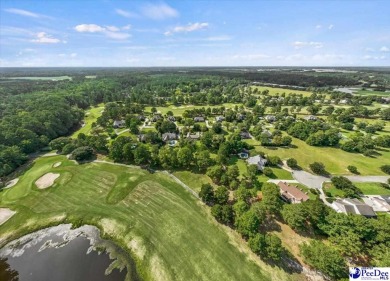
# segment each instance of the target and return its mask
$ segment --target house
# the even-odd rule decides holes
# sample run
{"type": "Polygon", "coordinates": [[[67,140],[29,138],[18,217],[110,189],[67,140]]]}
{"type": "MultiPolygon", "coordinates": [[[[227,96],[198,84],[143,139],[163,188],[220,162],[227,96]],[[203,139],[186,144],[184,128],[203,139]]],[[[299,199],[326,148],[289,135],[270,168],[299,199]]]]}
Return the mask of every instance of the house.
{"type": "Polygon", "coordinates": [[[194,121],[197,122],[204,122],[205,120],[205,118],[201,116],[196,116],[198,117],[194,117],[194,121]]]}
{"type": "Polygon", "coordinates": [[[304,119],[308,121],[316,121],[317,119],[317,117],[313,115],[308,115],[310,116],[306,116],[304,119]]]}
{"type": "Polygon", "coordinates": [[[155,116],[152,116],[150,120],[153,122],[157,122],[158,120],[162,119],[161,115],[157,114],[153,115],[155,116]]]}
{"type": "Polygon", "coordinates": [[[278,185],[280,189],[280,193],[283,200],[290,203],[295,204],[304,202],[308,200],[309,200],[309,196],[302,191],[298,188],[296,186],[290,185],[284,182],[279,182],[278,185]]]}
{"type": "Polygon", "coordinates": [[[168,116],[168,118],[167,119],[172,122],[175,122],[176,120],[174,116],[168,116]]]}
{"type": "Polygon", "coordinates": [[[348,102],[348,100],[347,99],[343,99],[339,101],[339,104],[347,104],[348,102]]]}
{"type": "Polygon", "coordinates": [[[173,140],[177,140],[178,139],[178,135],[175,133],[166,133],[162,134],[162,139],[165,143],[166,142],[173,140]]]}
{"type": "Polygon", "coordinates": [[[125,120],[115,120],[113,123],[113,127],[116,128],[121,128],[125,127],[126,123],[125,124],[125,120]]]}
{"type": "Polygon", "coordinates": [[[374,211],[385,212],[390,212],[390,204],[386,201],[385,197],[381,196],[377,195],[379,196],[368,196],[362,197],[363,201],[368,205],[372,207],[374,211]]]}
{"type": "Polygon", "coordinates": [[[258,169],[262,171],[267,162],[267,160],[259,155],[257,155],[252,157],[251,157],[247,159],[248,166],[249,165],[256,165],[258,169]]]}
{"type": "Polygon", "coordinates": [[[388,103],[390,103],[390,97],[383,97],[381,98],[383,102],[388,103]]]}
{"type": "Polygon", "coordinates": [[[236,116],[236,119],[239,121],[243,121],[245,119],[245,115],[244,115],[240,113],[239,112],[236,116]]]}
{"type": "Polygon", "coordinates": [[[188,133],[186,137],[188,138],[186,139],[193,140],[199,140],[201,136],[202,135],[198,132],[194,133],[188,133]]]}
{"type": "Polygon", "coordinates": [[[346,198],[342,199],[338,199],[331,204],[331,206],[336,212],[340,213],[361,215],[367,217],[376,217],[376,215],[372,207],[362,202],[357,199],[353,199],[346,198]]]}
{"type": "Polygon", "coordinates": [[[138,137],[138,141],[141,142],[146,142],[146,135],[144,134],[139,134],[138,137]]]}
{"type": "Polygon", "coordinates": [[[244,131],[240,133],[241,139],[251,139],[251,134],[250,136],[249,132],[244,131]]]}
{"type": "Polygon", "coordinates": [[[140,121],[145,121],[146,119],[144,115],[139,115],[138,118],[140,121]]]}
{"type": "Polygon", "coordinates": [[[269,122],[273,122],[276,121],[276,117],[273,115],[267,115],[266,117],[265,115],[265,120],[269,122]]]}
{"type": "Polygon", "coordinates": [[[218,116],[214,119],[216,119],[216,122],[221,122],[225,120],[224,116],[218,116]]]}

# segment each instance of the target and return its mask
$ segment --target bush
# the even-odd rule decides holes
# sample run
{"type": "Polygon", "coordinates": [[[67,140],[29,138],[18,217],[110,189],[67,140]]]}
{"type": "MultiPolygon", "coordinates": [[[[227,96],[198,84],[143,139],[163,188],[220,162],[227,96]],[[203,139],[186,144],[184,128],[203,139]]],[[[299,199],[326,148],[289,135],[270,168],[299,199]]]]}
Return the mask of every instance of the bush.
{"type": "Polygon", "coordinates": [[[390,174],[390,165],[384,165],[379,168],[385,173],[388,174],[390,174]]]}
{"type": "Polygon", "coordinates": [[[275,156],[268,156],[267,159],[268,162],[267,163],[271,166],[277,166],[282,162],[280,158],[281,157],[275,156]]]}
{"type": "Polygon", "coordinates": [[[380,183],[381,186],[386,189],[390,189],[390,185],[385,183],[380,183]]]}
{"type": "Polygon", "coordinates": [[[287,159],[286,164],[287,162],[287,166],[293,169],[297,169],[298,168],[298,164],[296,159],[292,158],[288,158],[290,159],[287,159]]]}
{"type": "Polygon", "coordinates": [[[271,168],[267,167],[266,166],[263,170],[263,174],[268,177],[272,177],[273,176],[273,172],[271,168]]]}
{"type": "Polygon", "coordinates": [[[315,162],[309,165],[309,166],[312,171],[316,174],[321,175],[327,174],[327,172],[326,172],[324,164],[320,162],[315,162]]]}
{"type": "Polygon", "coordinates": [[[88,146],[84,146],[78,148],[73,151],[70,158],[75,160],[78,161],[82,161],[91,159],[94,155],[94,152],[92,148],[88,146]]]}
{"type": "Polygon", "coordinates": [[[359,174],[359,173],[356,166],[349,165],[347,168],[351,173],[355,174],[359,174]]]}
{"type": "Polygon", "coordinates": [[[65,145],[62,150],[62,154],[66,155],[71,153],[78,147],[74,144],[72,143],[68,143],[70,144],[65,145]]]}

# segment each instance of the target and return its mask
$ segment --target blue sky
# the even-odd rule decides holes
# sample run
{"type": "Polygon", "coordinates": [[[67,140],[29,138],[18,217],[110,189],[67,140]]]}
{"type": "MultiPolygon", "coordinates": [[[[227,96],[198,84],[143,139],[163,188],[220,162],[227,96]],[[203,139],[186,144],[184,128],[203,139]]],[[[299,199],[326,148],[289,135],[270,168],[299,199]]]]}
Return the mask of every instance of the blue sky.
{"type": "Polygon", "coordinates": [[[33,0],[25,1],[0,0],[0,66],[219,66],[390,66],[390,1],[355,1],[351,0],[299,1],[222,1],[192,1],[188,0],[176,1],[115,1],[111,0],[91,1],[58,0],[54,1],[33,0]]]}

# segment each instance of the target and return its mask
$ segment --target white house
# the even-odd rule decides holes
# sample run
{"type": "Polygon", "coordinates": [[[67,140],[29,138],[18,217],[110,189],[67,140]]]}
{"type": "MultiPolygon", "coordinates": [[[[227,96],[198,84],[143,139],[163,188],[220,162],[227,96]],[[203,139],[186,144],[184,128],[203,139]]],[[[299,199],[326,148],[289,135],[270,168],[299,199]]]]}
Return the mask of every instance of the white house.
{"type": "Polygon", "coordinates": [[[362,198],[365,203],[373,208],[374,211],[385,212],[390,212],[390,205],[383,197],[378,195],[379,196],[366,196],[362,198]]]}
{"type": "Polygon", "coordinates": [[[113,123],[113,127],[116,128],[121,128],[125,127],[125,120],[115,120],[113,123]]]}

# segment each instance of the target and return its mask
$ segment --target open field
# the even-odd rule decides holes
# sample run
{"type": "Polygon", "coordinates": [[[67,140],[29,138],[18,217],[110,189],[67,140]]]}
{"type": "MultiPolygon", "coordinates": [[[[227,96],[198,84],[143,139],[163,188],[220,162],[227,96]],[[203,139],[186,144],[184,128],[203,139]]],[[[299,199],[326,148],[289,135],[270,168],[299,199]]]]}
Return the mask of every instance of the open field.
{"type": "Polygon", "coordinates": [[[189,186],[196,192],[200,192],[202,185],[208,183],[214,185],[211,180],[207,175],[203,174],[196,174],[192,172],[188,171],[178,171],[173,173],[173,175],[177,177],[179,179],[184,183],[189,186]]]}
{"type": "Polygon", "coordinates": [[[390,189],[387,189],[383,187],[378,183],[357,183],[357,182],[353,184],[360,189],[365,195],[390,195],[390,189]]]}
{"type": "Polygon", "coordinates": [[[44,77],[39,76],[35,77],[31,76],[32,77],[4,77],[0,79],[5,79],[5,80],[9,79],[14,80],[48,80],[55,81],[68,80],[72,80],[72,77],[68,76],[62,76],[44,77]]]}
{"type": "MultiPolygon", "coordinates": [[[[361,190],[364,195],[390,195],[390,189],[387,189],[383,187],[378,183],[362,183],[354,182],[356,183],[352,183],[361,190]]],[[[331,193],[333,198],[334,197],[345,197],[345,195],[343,191],[334,187],[332,183],[325,183],[325,187],[324,191],[327,191],[331,193]]]]}
{"type": "Polygon", "coordinates": [[[214,221],[206,208],[182,187],[166,175],[159,173],[151,174],[145,170],[104,163],[91,163],[79,165],[63,156],[37,158],[32,168],[25,173],[14,187],[0,192],[0,207],[11,208],[17,213],[0,227],[0,247],[6,242],[25,234],[48,226],[61,223],[90,224],[98,226],[105,237],[111,239],[133,254],[139,272],[145,280],[303,280],[301,274],[290,275],[278,268],[269,266],[253,255],[243,241],[236,235],[227,234],[225,228],[214,221]],[[52,172],[61,174],[51,188],[40,190],[34,186],[34,182],[43,175],[52,172]],[[61,161],[61,166],[54,169],[53,165],[61,161]]]}
{"type": "Polygon", "coordinates": [[[269,155],[278,156],[282,159],[293,158],[297,159],[299,165],[305,170],[309,170],[309,165],[315,161],[324,163],[327,171],[333,174],[351,174],[347,169],[347,165],[353,165],[357,167],[359,172],[363,175],[384,175],[384,174],[379,167],[385,163],[390,163],[390,149],[383,149],[380,156],[374,158],[372,157],[366,157],[361,154],[346,152],[338,148],[324,147],[318,147],[310,146],[303,141],[293,138],[292,145],[296,147],[288,148],[263,147],[258,143],[255,147],[256,151],[262,151],[269,155]]]}
{"type": "Polygon", "coordinates": [[[90,109],[86,110],[84,120],[84,126],[82,127],[74,133],[72,135],[73,138],[75,138],[79,135],[77,134],[83,133],[86,135],[87,135],[91,132],[92,128],[92,123],[96,122],[97,118],[101,116],[104,109],[104,104],[100,104],[96,107],[94,107],[90,109]]]}
{"type": "Polygon", "coordinates": [[[252,90],[256,89],[257,88],[259,92],[261,92],[265,90],[269,90],[269,95],[273,96],[277,94],[281,94],[284,93],[287,95],[291,93],[300,94],[301,94],[305,97],[311,96],[312,94],[312,92],[301,90],[296,90],[281,88],[261,86],[251,86],[252,90]]]}

